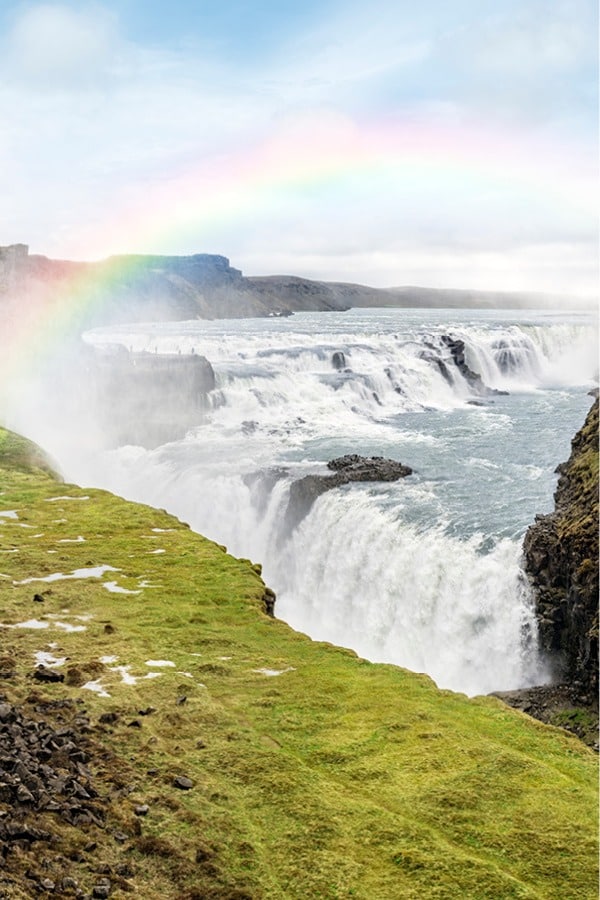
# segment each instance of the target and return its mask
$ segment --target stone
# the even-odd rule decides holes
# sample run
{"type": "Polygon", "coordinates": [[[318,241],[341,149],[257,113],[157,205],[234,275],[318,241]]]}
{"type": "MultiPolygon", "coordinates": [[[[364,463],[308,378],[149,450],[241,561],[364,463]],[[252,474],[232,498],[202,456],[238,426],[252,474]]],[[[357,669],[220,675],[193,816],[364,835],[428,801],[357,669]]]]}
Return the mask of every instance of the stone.
{"type": "Polygon", "coordinates": [[[185,776],[176,776],[173,780],[173,786],[174,786],[182,790],[190,790],[193,786],[192,780],[185,776]]]}
{"type": "Polygon", "coordinates": [[[64,674],[53,669],[40,664],[36,669],[33,676],[35,680],[45,683],[54,683],[63,682],[65,678],[64,674]]]}

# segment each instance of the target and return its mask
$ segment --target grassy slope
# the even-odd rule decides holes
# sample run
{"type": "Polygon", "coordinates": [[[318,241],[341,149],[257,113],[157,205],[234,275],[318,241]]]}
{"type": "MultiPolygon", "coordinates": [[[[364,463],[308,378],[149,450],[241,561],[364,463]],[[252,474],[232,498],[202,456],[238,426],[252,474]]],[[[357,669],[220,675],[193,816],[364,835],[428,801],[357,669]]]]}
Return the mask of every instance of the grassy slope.
{"type": "Polygon", "coordinates": [[[95,738],[118,754],[114,764],[134,791],[113,801],[113,815],[130,839],[123,846],[96,834],[108,863],[122,853],[135,863],[134,893],[143,898],[222,897],[281,898],[562,898],[596,898],[596,759],[576,738],[524,716],[492,698],[475,699],[437,690],[430,679],[394,667],[369,664],[347,651],[309,640],[262,613],[263,582],[249,563],[235,559],[164,512],[126,502],[107,493],[57,483],[26,446],[20,456],[18,439],[0,431],[0,511],[17,510],[18,519],[0,517],[0,621],[8,625],[56,614],[48,630],[0,629],[1,652],[15,655],[19,677],[1,686],[12,701],[25,697],[36,652],[57,641],[54,653],[80,669],[91,663],[111,697],[63,684],[45,686],[42,694],[83,699],[95,722],[102,712],[120,711],[118,723],[97,728],[95,738]],[[120,674],[96,662],[103,655],[115,655],[135,676],[147,673],[146,659],[174,661],[158,678],[123,685],[120,674]],[[96,578],[14,584],[22,580],[101,564],[119,568],[96,578]],[[136,801],[151,805],[140,835],[131,809],[136,801]],[[195,784],[189,792],[176,791],[171,780],[176,774],[187,774],[195,784]],[[65,633],[54,622],[82,624],[77,615],[91,616],[82,632],[65,633]],[[111,593],[102,586],[111,580],[136,594],[111,593]],[[258,669],[288,670],[271,678],[258,669]],[[136,711],[150,706],[157,711],[140,718],[136,711]],[[34,592],[43,593],[45,604],[31,602],[34,592]],[[51,500],[65,495],[90,499],[51,500]],[[142,728],[126,726],[135,717],[142,728]]]}

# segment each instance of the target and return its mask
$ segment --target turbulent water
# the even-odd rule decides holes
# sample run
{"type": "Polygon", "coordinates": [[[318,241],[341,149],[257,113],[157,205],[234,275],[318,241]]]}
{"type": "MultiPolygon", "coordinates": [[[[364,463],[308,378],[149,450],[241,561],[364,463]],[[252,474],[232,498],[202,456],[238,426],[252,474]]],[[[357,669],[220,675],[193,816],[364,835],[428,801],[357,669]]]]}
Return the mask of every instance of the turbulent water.
{"type": "MultiPolygon", "coordinates": [[[[204,422],[180,440],[149,451],[133,445],[104,451],[85,441],[61,440],[56,425],[42,433],[18,415],[15,424],[49,446],[70,478],[168,509],[234,553],[263,563],[263,577],[277,593],[276,615],[315,638],[354,648],[362,656],[429,673],[440,686],[473,694],[539,683],[550,676],[539,654],[528,586],[520,568],[521,538],[536,514],[551,509],[557,462],[568,458],[570,439],[582,423],[591,401],[587,393],[597,377],[597,330],[589,315],[425,310],[354,310],[344,313],[304,313],[290,318],[151,324],[100,330],[86,337],[91,343],[119,342],[136,351],[198,353],[212,361],[217,381],[204,422]],[[414,475],[395,483],[347,485],[322,495],[302,523],[289,535],[283,525],[291,481],[311,472],[326,474],[325,461],[345,453],[391,456],[414,468],[414,475]],[[509,393],[482,398],[453,362],[446,335],[465,342],[465,362],[491,388],[509,393]]],[[[23,404],[20,416],[31,419],[33,405],[23,404]]]]}

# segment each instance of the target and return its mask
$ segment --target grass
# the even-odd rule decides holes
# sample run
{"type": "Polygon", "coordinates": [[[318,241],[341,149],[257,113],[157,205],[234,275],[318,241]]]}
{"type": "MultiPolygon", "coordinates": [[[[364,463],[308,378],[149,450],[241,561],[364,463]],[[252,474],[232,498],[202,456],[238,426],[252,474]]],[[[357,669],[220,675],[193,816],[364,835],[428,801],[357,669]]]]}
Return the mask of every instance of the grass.
{"type": "MultiPolygon", "coordinates": [[[[37,650],[68,657],[60,671],[99,680],[108,698],[81,687],[82,677],[72,674],[70,683],[36,686],[37,694],[83,701],[94,724],[98,775],[112,788],[111,817],[128,837],[123,845],[92,826],[90,832],[108,864],[127,859],[135,872],[128,886],[116,887],[112,896],[401,900],[401,898],[597,898],[597,840],[596,756],[576,738],[508,708],[495,698],[471,698],[437,689],[430,679],[393,666],[370,664],[349,651],[312,641],[263,613],[264,584],[250,561],[237,560],[163,511],[131,503],[101,491],[57,483],[44,459],[30,445],[0,429],[0,512],[14,511],[18,518],[0,515],[0,623],[15,626],[35,618],[50,624],[44,631],[25,627],[0,628],[0,656],[13,658],[15,676],[0,685],[11,701],[26,701],[37,650]],[[77,569],[110,565],[101,577],[19,583],[77,569]],[[194,783],[190,791],[173,787],[173,777],[185,774],[194,783]],[[150,813],[140,821],[132,814],[136,803],[148,803],[150,813]],[[112,724],[96,724],[101,713],[116,711],[118,719],[112,724]],[[116,666],[129,666],[127,673],[140,680],[126,685],[116,666]],[[112,593],[104,586],[110,582],[131,593],[112,593]],[[173,666],[150,666],[147,660],[168,660],[173,666]],[[85,628],[66,632],[58,622],[85,628]]],[[[90,836],[63,826],[65,846],[89,842],[90,836]]]]}

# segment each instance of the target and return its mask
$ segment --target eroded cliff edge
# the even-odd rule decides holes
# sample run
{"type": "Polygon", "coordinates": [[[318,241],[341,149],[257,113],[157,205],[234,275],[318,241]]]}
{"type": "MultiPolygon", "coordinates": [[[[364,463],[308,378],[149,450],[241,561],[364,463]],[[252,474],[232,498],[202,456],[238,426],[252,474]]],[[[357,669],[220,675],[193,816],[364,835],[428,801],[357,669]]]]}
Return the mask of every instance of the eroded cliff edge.
{"type": "Polygon", "coordinates": [[[560,476],[554,496],[555,510],[550,514],[538,516],[525,535],[524,544],[525,569],[533,587],[541,648],[548,656],[553,666],[553,684],[494,693],[508,704],[546,723],[562,727],[576,734],[587,744],[598,750],[598,489],[598,399],[596,399],[583,426],[572,441],[572,450],[568,461],[557,467],[560,476]]]}
{"type": "Polygon", "coordinates": [[[541,645],[554,661],[557,678],[576,689],[581,702],[597,702],[598,672],[598,400],[596,398],[583,426],[572,441],[572,450],[569,460],[558,467],[560,476],[555,494],[555,511],[548,515],[539,516],[527,532],[524,541],[526,569],[534,588],[541,645]]]}

